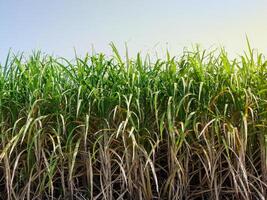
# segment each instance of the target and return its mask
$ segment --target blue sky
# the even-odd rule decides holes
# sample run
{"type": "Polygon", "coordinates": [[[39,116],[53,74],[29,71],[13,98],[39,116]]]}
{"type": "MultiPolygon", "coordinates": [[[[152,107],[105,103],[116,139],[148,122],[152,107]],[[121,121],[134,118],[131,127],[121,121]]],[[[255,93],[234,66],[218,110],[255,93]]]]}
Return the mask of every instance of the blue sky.
{"type": "Polygon", "coordinates": [[[4,58],[10,48],[16,52],[24,52],[29,53],[33,50],[41,50],[47,53],[73,58],[75,48],[78,54],[82,55],[86,52],[91,52],[93,46],[95,51],[110,54],[109,42],[113,41],[118,47],[120,51],[124,51],[124,43],[127,42],[131,56],[139,51],[153,54],[157,51],[160,56],[168,48],[172,54],[179,54],[184,47],[190,47],[197,42],[205,48],[211,48],[223,46],[233,55],[241,53],[246,47],[245,35],[247,34],[253,47],[257,48],[260,52],[267,53],[267,0],[185,0],[142,0],[97,0],[93,1],[88,0],[0,0],[0,59],[4,58]]]}

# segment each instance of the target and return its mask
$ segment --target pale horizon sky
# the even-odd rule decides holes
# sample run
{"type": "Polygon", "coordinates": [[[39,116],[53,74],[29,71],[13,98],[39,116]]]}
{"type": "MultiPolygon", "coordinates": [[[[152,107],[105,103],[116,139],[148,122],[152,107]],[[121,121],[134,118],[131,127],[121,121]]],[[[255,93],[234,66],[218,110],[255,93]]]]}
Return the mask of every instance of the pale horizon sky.
{"type": "Polygon", "coordinates": [[[15,52],[22,52],[29,53],[36,49],[46,53],[69,58],[74,57],[74,47],[79,55],[83,55],[87,52],[91,52],[93,46],[96,52],[102,52],[108,55],[111,53],[110,42],[114,42],[122,54],[125,52],[124,47],[126,41],[131,56],[139,52],[155,54],[155,51],[160,55],[168,49],[173,56],[182,53],[182,49],[198,43],[204,48],[212,48],[224,46],[229,53],[233,55],[241,54],[246,48],[246,33],[249,38],[252,47],[267,55],[267,1],[263,0],[189,0],[185,1],[179,0],[137,0],[133,1],[127,0],[94,0],[26,0],[0,0],[0,62],[4,59],[10,48],[15,52]]]}

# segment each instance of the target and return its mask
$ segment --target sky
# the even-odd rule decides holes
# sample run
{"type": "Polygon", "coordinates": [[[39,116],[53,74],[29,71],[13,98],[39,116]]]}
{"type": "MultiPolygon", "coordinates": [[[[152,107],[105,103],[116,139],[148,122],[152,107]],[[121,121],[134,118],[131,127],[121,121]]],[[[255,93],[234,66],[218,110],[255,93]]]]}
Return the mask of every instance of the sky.
{"type": "Polygon", "coordinates": [[[198,44],[207,49],[213,49],[217,47],[225,47],[228,52],[233,55],[241,54],[246,48],[246,34],[249,39],[252,47],[263,53],[267,54],[267,0],[164,0],[59,0],[0,0],[0,62],[4,59],[10,49],[14,52],[24,52],[28,54],[35,50],[40,50],[46,53],[69,58],[74,57],[74,48],[78,55],[83,55],[87,52],[102,52],[108,55],[111,54],[110,42],[114,42],[121,53],[125,53],[125,43],[127,43],[129,53],[132,57],[138,52],[161,56],[165,54],[167,49],[174,55],[179,55],[185,47],[190,49],[193,45],[198,44]]]}

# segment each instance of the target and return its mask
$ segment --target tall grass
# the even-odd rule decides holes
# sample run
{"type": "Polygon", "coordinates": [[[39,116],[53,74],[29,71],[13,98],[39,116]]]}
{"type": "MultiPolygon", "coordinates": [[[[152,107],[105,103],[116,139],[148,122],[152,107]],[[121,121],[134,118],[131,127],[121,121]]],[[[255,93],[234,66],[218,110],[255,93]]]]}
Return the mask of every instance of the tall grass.
{"type": "Polygon", "coordinates": [[[29,57],[10,54],[0,69],[0,199],[178,199],[267,199],[267,62],[262,54],[257,54],[250,49],[247,53],[233,60],[229,59],[225,51],[221,50],[214,53],[196,49],[191,52],[185,52],[179,57],[171,57],[168,53],[166,59],[153,62],[139,54],[133,59],[127,56],[125,61],[112,44],[114,56],[110,57],[100,54],[76,58],[72,61],[62,58],[56,58],[36,52],[29,57]]]}

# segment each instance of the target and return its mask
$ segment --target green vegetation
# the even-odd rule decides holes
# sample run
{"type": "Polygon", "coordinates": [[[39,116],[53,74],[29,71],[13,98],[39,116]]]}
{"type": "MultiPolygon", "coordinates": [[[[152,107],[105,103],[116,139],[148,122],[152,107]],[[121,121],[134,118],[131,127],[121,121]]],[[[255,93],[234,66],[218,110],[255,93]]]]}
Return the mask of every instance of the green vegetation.
{"type": "Polygon", "coordinates": [[[144,58],[139,53],[135,59],[120,56],[113,44],[114,57],[107,57],[102,54],[88,55],[70,61],[66,59],[47,56],[37,52],[26,58],[20,55],[10,55],[0,69],[0,199],[178,199],[266,199],[267,194],[267,62],[262,54],[258,54],[249,48],[248,53],[233,60],[229,59],[225,51],[208,52],[197,49],[191,52],[184,52],[182,56],[172,58],[168,53],[165,60],[150,61],[149,57],[144,58]]]}

